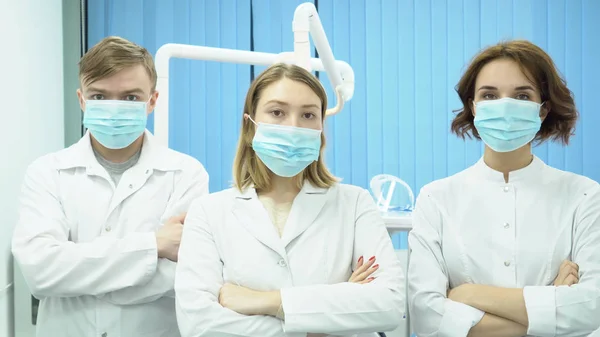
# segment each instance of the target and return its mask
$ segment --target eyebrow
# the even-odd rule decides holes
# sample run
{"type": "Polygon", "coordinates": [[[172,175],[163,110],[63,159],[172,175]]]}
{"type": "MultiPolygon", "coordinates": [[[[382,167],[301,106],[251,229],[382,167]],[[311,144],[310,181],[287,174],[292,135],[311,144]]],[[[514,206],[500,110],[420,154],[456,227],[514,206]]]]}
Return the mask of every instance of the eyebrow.
{"type": "MultiPolygon", "coordinates": [[[[135,88],[124,92],[120,93],[124,95],[135,94],[144,94],[144,91],[140,88],[135,88]]],[[[99,88],[93,87],[89,87],[87,90],[87,92],[95,92],[103,94],[105,94],[110,93],[107,91],[99,88]]]]}
{"type": "MultiPolygon", "coordinates": [[[[265,103],[268,104],[272,104],[272,103],[281,105],[285,106],[289,106],[289,104],[285,102],[277,100],[271,100],[265,103]]],[[[315,104],[306,104],[301,106],[303,107],[301,108],[314,108],[319,109],[319,106],[315,104]]]]}
{"type": "MultiPolygon", "coordinates": [[[[521,86],[514,88],[514,90],[519,91],[528,90],[535,91],[535,90],[532,86],[528,85],[524,85],[526,86],[521,86]]],[[[486,85],[479,88],[478,91],[485,90],[498,90],[498,88],[491,86],[486,85]]]]}

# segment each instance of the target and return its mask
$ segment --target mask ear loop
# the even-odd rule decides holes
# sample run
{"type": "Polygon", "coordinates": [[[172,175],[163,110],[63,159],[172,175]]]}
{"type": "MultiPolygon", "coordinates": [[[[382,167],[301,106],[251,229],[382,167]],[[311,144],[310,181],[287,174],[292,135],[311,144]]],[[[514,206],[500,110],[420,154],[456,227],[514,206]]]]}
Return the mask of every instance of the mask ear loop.
{"type": "Polygon", "coordinates": [[[259,125],[248,115],[250,114],[244,114],[243,118],[247,120],[249,120],[254,124],[257,126],[259,125]]]}
{"type": "Polygon", "coordinates": [[[547,119],[548,113],[549,115],[549,110],[546,109],[545,104],[548,101],[545,101],[541,103],[540,106],[539,116],[542,121],[543,122],[546,117],[547,119]],[[546,112],[543,112],[544,111],[546,112]]]}

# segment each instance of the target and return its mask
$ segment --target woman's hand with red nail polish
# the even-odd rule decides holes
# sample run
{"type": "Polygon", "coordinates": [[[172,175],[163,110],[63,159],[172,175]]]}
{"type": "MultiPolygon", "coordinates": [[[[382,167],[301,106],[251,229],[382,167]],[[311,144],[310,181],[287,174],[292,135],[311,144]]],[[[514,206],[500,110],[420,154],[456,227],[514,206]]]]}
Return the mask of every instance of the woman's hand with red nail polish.
{"type": "Polygon", "coordinates": [[[356,268],[350,277],[349,282],[356,283],[364,284],[372,282],[375,278],[369,276],[372,274],[379,268],[379,265],[373,265],[376,259],[373,255],[368,261],[364,262],[364,258],[361,256],[358,260],[356,268]]]}

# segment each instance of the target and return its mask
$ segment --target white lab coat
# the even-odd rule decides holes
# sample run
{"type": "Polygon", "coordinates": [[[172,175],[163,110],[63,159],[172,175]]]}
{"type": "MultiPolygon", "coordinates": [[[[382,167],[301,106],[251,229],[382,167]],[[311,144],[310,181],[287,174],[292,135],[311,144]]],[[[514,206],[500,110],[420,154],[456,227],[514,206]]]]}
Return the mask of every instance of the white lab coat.
{"type": "Polygon", "coordinates": [[[41,157],[30,165],[24,179],[18,221],[12,243],[12,251],[34,296],[41,300],[37,322],[37,336],[85,337],[171,337],[179,335],[174,312],[174,282],[175,262],[157,258],[155,231],[171,216],[186,212],[192,200],[208,193],[208,174],[197,160],[157,144],[150,133],[146,131],[144,143],[138,163],[124,173],[116,189],[105,169],[98,163],[93,154],[88,133],[76,144],[66,149],[41,157]]]}
{"type": "Polygon", "coordinates": [[[241,193],[235,189],[230,189],[201,198],[192,204],[184,229],[176,275],[175,286],[177,315],[182,337],[231,337],[235,336],[290,337],[306,336],[307,331],[347,336],[363,333],[374,336],[373,332],[394,330],[402,320],[405,296],[404,275],[384,224],[369,193],[365,190],[354,186],[337,184],[329,189],[315,188],[307,182],[294,201],[281,239],[252,187],[241,193]],[[281,290],[285,321],[269,316],[245,316],[224,308],[218,302],[218,293],[224,283],[236,284],[260,291],[281,290]],[[375,255],[380,268],[374,275],[377,279],[366,285],[347,282],[360,255],[368,259],[375,255]]]}
{"type": "Polygon", "coordinates": [[[465,283],[471,283],[513,288],[523,288],[529,322],[528,335],[539,336],[586,336],[600,326],[600,188],[598,183],[584,177],[547,166],[536,156],[531,165],[509,174],[509,183],[504,182],[503,174],[491,169],[481,160],[473,166],[451,177],[434,182],[421,189],[413,216],[413,229],[409,236],[409,245],[412,250],[408,273],[409,307],[413,330],[420,336],[466,336],[471,327],[479,322],[484,313],[478,309],[446,299],[447,287],[453,288],[465,283]],[[578,285],[557,287],[551,286],[564,259],[572,260],[580,266],[580,280],[578,285]]]}

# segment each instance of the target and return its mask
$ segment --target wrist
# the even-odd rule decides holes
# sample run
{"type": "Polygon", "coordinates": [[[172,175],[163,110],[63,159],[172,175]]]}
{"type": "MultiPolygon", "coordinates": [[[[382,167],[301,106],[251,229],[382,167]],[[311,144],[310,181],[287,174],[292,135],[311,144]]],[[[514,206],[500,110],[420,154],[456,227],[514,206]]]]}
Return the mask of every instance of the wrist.
{"type": "Polygon", "coordinates": [[[161,246],[161,241],[158,236],[159,235],[155,235],[156,246],[157,256],[158,258],[162,258],[163,256],[163,250],[161,246]]]}
{"type": "Polygon", "coordinates": [[[266,315],[276,317],[278,313],[281,306],[281,297],[280,292],[279,290],[273,291],[259,292],[258,315],[266,315]]]}

